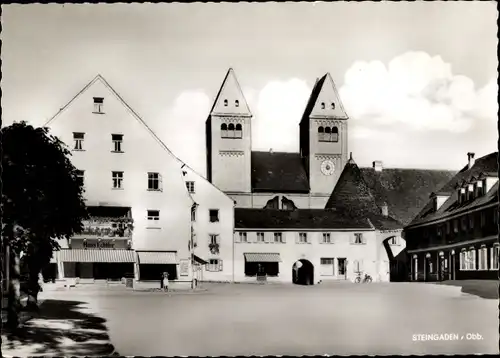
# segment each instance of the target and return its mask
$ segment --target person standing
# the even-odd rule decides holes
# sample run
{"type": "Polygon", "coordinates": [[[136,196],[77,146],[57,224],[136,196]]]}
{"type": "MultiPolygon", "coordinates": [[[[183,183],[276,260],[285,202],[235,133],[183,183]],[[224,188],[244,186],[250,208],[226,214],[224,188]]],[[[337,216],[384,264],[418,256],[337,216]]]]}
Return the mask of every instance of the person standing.
{"type": "Polygon", "coordinates": [[[168,276],[168,272],[164,272],[163,275],[163,290],[167,292],[168,292],[168,283],[169,285],[168,276]]]}

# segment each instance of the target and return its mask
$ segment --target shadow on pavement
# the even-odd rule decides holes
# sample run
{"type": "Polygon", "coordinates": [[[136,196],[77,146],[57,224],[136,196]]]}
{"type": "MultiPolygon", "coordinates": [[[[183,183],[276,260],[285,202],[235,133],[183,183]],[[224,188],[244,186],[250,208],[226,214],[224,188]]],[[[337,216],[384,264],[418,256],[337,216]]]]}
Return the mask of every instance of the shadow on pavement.
{"type": "Polygon", "coordinates": [[[13,353],[24,352],[28,355],[54,355],[99,356],[110,355],[114,349],[110,343],[110,339],[105,324],[105,320],[92,314],[84,312],[85,308],[85,302],[46,299],[31,321],[27,322],[14,332],[4,332],[7,342],[2,342],[2,350],[13,350],[13,353]]]}
{"type": "Polygon", "coordinates": [[[458,280],[456,281],[445,281],[438,283],[441,284],[455,286],[460,286],[463,293],[471,294],[487,299],[499,299],[499,280],[458,280]]]}

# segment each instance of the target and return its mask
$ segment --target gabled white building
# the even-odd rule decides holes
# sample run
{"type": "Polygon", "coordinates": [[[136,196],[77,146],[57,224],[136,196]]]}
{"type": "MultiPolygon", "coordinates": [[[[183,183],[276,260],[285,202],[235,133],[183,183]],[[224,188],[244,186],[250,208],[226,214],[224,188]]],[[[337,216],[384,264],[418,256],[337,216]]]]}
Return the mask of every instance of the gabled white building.
{"type": "Polygon", "coordinates": [[[169,272],[169,279],[192,280],[191,259],[195,258],[200,262],[208,261],[225,271],[220,255],[232,253],[227,246],[231,247],[234,217],[232,200],[176,157],[139,116],[99,74],[52,118],[47,123],[51,133],[67,144],[72,153],[71,159],[84,183],[86,203],[92,219],[85,222],[85,232],[60,245],[64,248],[56,255],[60,277],[76,277],[92,279],[119,279],[125,275],[133,273],[136,280],[160,280],[162,272],[169,272]],[[217,243],[211,253],[208,247],[211,239],[217,243]],[[191,244],[192,236],[197,240],[196,245],[191,244]],[[198,249],[202,253],[194,255],[198,249]],[[197,214],[192,213],[194,206],[197,214]]]}

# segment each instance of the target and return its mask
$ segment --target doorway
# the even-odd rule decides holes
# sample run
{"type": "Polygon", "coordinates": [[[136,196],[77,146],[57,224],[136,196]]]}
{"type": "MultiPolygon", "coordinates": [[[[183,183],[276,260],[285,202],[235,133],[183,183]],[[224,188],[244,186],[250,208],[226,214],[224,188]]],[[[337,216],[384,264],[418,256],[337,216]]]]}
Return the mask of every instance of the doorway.
{"type": "Polygon", "coordinates": [[[307,285],[314,285],[314,268],[313,264],[309,261],[305,259],[301,259],[294,263],[292,270],[292,280],[294,284],[307,285]]]}

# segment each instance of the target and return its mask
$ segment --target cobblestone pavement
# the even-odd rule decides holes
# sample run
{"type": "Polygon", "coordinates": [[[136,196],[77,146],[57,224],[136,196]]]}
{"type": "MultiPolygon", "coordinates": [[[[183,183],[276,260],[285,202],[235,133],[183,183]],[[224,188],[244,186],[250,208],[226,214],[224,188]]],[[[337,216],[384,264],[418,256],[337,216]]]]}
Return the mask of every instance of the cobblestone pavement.
{"type": "Polygon", "coordinates": [[[73,291],[56,293],[62,295],[73,295],[75,300],[85,301],[105,319],[112,342],[121,355],[163,356],[184,355],[202,356],[219,355],[304,355],[329,354],[345,355],[354,354],[451,354],[498,353],[498,301],[484,299],[462,293],[459,287],[412,283],[362,284],[339,283],[313,286],[203,284],[206,291],[195,294],[171,294],[158,292],[106,291],[95,292],[73,291]],[[443,334],[442,340],[424,341],[420,334],[443,334]]]}

